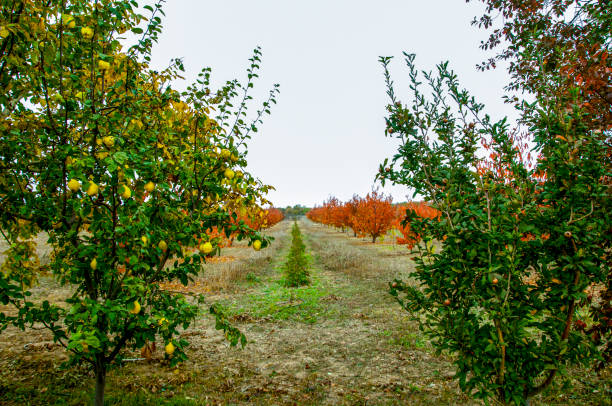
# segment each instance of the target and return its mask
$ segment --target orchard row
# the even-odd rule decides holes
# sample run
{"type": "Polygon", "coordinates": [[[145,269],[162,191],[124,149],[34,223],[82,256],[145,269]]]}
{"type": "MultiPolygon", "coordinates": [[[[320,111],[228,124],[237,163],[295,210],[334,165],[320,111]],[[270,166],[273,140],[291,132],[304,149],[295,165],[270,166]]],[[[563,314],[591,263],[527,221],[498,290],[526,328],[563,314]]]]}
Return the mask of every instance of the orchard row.
{"type": "Polygon", "coordinates": [[[320,206],[314,208],[307,213],[307,217],[315,222],[343,229],[351,229],[355,236],[363,237],[367,236],[371,237],[374,244],[379,237],[386,235],[389,230],[396,229],[401,233],[403,237],[397,237],[397,244],[407,245],[410,250],[421,238],[419,234],[412,231],[409,223],[405,222],[410,214],[423,218],[436,219],[441,213],[424,202],[410,202],[403,204],[393,205],[391,196],[387,196],[374,190],[363,198],[355,194],[352,199],[343,203],[335,197],[331,197],[320,206]]]}

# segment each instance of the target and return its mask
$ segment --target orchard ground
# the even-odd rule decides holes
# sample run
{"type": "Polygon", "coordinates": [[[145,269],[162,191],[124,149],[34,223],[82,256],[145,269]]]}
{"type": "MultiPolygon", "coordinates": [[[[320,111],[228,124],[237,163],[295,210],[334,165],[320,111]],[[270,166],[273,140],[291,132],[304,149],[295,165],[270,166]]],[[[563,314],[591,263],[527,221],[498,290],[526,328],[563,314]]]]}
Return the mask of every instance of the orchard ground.
{"type": "MultiPolygon", "coordinates": [[[[299,288],[285,288],[282,279],[282,268],[289,246],[291,221],[283,221],[267,232],[276,239],[270,248],[256,253],[242,242],[223,250],[222,255],[206,265],[195,283],[186,288],[176,284],[165,288],[190,294],[205,293],[208,303],[201,307],[201,317],[181,335],[191,342],[187,352],[190,360],[176,368],[170,368],[164,359],[162,343],[158,343],[151,359],[144,359],[139,351],[125,355],[129,360],[109,373],[106,403],[114,405],[205,405],[230,404],[293,405],[352,405],[429,404],[433,405],[480,404],[461,393],[453,377],[452,359],[444,355],[437,356],[417,327],[387,292],[388,282],[397,277],[405,279],[413,264],[407,249],[393,244],[390,236],[375,244],[301,219],[299,223],[310,256],[312,285],[299,288]],[[214,329],[214,320],[208,313],[208,304],[220,303],[235,325],[247,335],[248,343],[244,349],[230,348],[222,334],[214,329]]],[[[84,368],[59,368],[67,358],[63,349],[51,341],[51,336],[44,330],[28,329],[25,333],[11,327],[0,334],[0,403],[4,405],[77,405],[91,403],[93,378],[84,368]]],[[[611,405],[612,394],[609,369],[599,376],[588,370],[570,370],[572,390],[563,389],[561,379],[533,401],[533,405],[611,405]]],[[[46,276],[33,291],[33,299],[59,301],[71,293],[46,276]]],[[[40,253],[44,264],[46,252],[42,243],[40,253]]]]}

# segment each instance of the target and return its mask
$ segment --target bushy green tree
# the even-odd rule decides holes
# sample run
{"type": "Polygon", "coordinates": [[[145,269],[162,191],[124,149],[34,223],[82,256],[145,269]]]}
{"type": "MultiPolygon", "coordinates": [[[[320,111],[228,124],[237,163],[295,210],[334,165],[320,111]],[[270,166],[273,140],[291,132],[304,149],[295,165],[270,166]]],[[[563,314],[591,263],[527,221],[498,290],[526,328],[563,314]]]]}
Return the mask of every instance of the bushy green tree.
{"type": "Polygon", "coordinates": [[[605,165],[607,146],[589,125],[589,116],[578,92],[551,93],[537,99],[530,108],[529,131],[534,147],[530,152],[524,136],[509,129],[505,120],[494,122],[483,112],[484,107],[459,86],[456,75],[444,64],[438,65],[436,73],[422,72],[432,97],[422,93],[421,77],[414,64],[414,55],[406,55],[412,92],[411,103],[405,106],[397,99],[388,68],[391,58],[382,58],[390,100],[386,133],[401,142],[396,155],[380,167],[380,179],[408,186],[442,213],[439,219],[429,219],[407,214],[411,229],[422,237],[425,244],[418,247],[417,266],[411,275],[416,285],[397,280],[391,284],[391,292],[430,337],[435,348],[454,355],[460,388],[476,397],[523,404],[550,384],[558,372],[564,372],[566,365],[589,362],[599,356],[597,348],[575,325],[578,308],[587,296],[585,291],[591,284],[604,282],[609,271],[605,263],[606,247],[610,246],[610,214],[607,187],[600,181],[609,174],[605,165]],[[530,165],[530,154],[538,159],[530,165]],[[441,245],[437,252],[435,240],[441,245]]]}
{"type": "Polygon", "coordinates": [[[285,282],[288,287],[296,287],[309,284],[310,282],[310,276],[308,268],[308,259],[305,252],[305,245],[302,239],[302,234],[296,221],[292,228],[292,243],[287,260],[284,266],[285,276],[285,282]]]}
{"type": "MultiPolygon", "coordinates": [[[[0,230],[9,247],[0,275],[0,302],[17,307],[17,315],[0,314],[0,329],[11,323],[22,328],[41,323],[69,353],[71,363],[89,363],[96,375],[96,405],[103,405],[106,372],[126,348],[137,348],[160,337],[164,342],[167,356],[173,365],[185,359],[186,340],[175,338],[197,316],[198,306],[159,287],[162,282],[179,281],[187,285],[213,248],[205,231],[214,227],[228,234],[235,233],[259,247],[269,242],[243,223],[236,224],[224,208],[229,198],[250,203],[260,200],[267,187],[246,172],[245,144],[276,95],[276,87],[252,123],[246,120],[247,94],[260,62],[260,51],[256,50],[249,69],[247,84],[231,81],[214,94],[209,89],[210,70],[204,68],[196,82],[181,93],[173,89],[170,82],[180,77],[183,67],[180,60],[172,61],[169,67],[160,72],[149,69],[150,51],[161,30],[161,2],[139,8],[135,1],[101,0],[92,1],[78,0],[70,1],[0,0],[0,8],[0,230]],[[63,306],[33,302],[27,288],[35,283],[39,268],[32,237],[41,232],[48,233],[52,254],[48,268],[62,284],[72,286],[72,293],[63,306]],[[128,31],[137,39],[132,47],[120,36],[128,31]]],[[[245,340],[219,313],[216,326],[224,330],[233,344],[245,340]]]]}

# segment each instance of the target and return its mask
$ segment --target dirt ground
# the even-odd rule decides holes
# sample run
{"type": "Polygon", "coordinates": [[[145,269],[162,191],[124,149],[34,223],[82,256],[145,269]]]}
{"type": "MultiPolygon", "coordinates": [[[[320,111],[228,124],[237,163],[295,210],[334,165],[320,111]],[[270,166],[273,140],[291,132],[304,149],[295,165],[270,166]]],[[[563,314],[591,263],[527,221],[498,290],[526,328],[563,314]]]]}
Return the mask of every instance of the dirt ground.
{"type": "MultiPolygon", "coordinates": [[[[452,358],[435,355],[427,340],[387,292],[388,283],[396,277],[405,279],[413,264],[406,249],[389,243],[367,244],[360,239],[302,220],[300,224],[310,257],[311,285],[301,288],[285,288],[282,282],[282,265],[288,249],[290,221],[283,221],[268,232],[276,239],[271,247],[258,253],[240,244],[223,250],[223,258],[208,264],[192,288],[193,292],[206,294],[209,303],[220,303],[236,326],[247,336],[248,344],[244,349],[230,347],[203,305],[201,317],[181,335],[190,342],[187,352],[190,360],[177,368],[169,368],[159,346],[151,361],[142,359],[137,351],[127,355],[132,359],[110,372],[107,387],[107,404],[230,405],[238,404],[275,405],[390,405],[395,404],[462,405],[481,404],[461,393],[453,377],[452,358]]],[[[10,328],[0,334],[0,403],[8,405],[85,404],[91,401],[93,380],[89,372],[80,368],[61,368],[59,364],[66,359],[63,350],[50,341],[50,335],[44,330],[21,331],[10,328]]],[[[564,391],[559,383],[531,403],[540,405],[609,405],[611,396],[609,373],[599,376],[587,370],[571,371],[573,389],[564,391]]],[[[47,277],[35,291],[34,297],[59,300],[69,292],[47,277]]]]}

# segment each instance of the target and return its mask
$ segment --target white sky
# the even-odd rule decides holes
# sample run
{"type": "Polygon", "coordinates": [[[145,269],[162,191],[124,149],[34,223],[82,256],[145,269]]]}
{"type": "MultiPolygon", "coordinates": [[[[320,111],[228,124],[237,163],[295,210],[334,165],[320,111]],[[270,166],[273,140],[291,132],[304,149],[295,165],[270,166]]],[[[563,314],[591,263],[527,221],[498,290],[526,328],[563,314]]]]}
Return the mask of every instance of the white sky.
{"type": "MultiPolygon", "coordinates": [[[[331,194],[345,201],[355,193],[363,196],[371,189],[380,161],[394,154],[395,144],[384,136],[384,121],[387,99],[379,56],[395,56],[392,71],[400,98],[407,102],[406,84],[407,70],[401,59],[402,51],[417,53],[417,66],[430,71],[440,61],[449,60],[452,68],[458,73],[461,84],[472,92],[494,118],[512,114],[511,108],[502,102],[503,87],[509,80],[503,68],[483,73],[476,70],[475,65],[490,56],[477,47],[488,34],[470,25],[471,18],[482,13],[482,5],[461,0],[326,0],[295,1],[285,0],[170,0],[165,7],[164,31],[154,51],[153,66],[165,66],[172,57],[183,57],[188,79],[192,80],[202,67],[211,66],[216,85],[234,78],[244,79],[249,57],[256,46],[262,46],[263,56],[260,77],[253,94],[261,100],[274,83],[280,83],[278,102],[250,143],[248,159],[250,172],[278,190],[268,195],[276,206],[319,204],[331,194]]],[[[406,201],[407,187],[387,187],[383,191],[393,194],[394,201],[406,201]]],[[[250,112],[255,112],[259,105],[253,104],[250,112]]]]}

